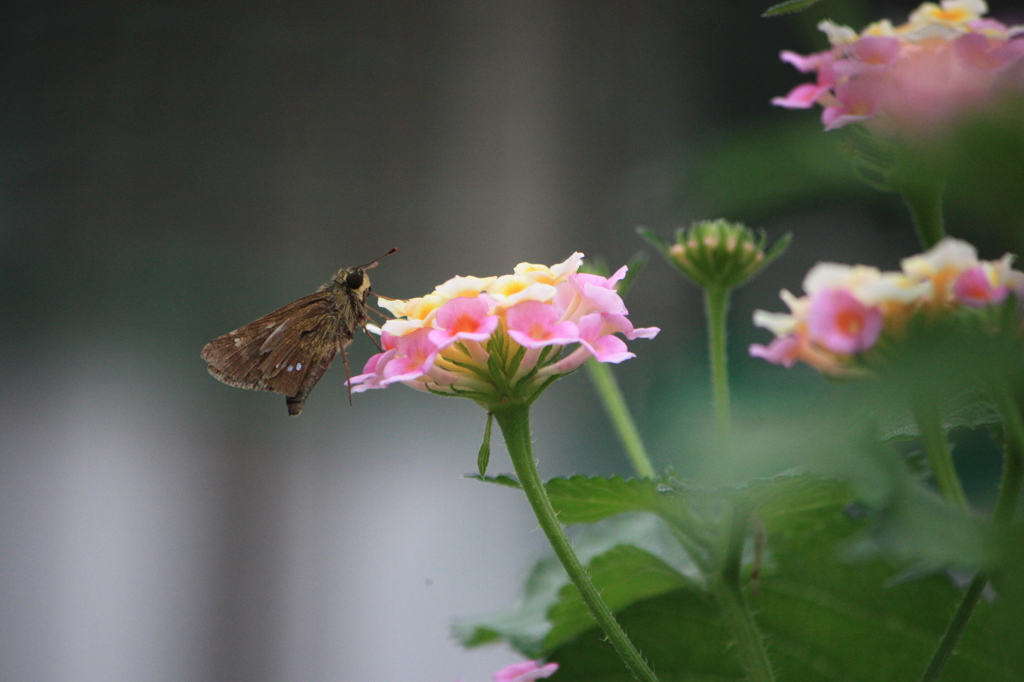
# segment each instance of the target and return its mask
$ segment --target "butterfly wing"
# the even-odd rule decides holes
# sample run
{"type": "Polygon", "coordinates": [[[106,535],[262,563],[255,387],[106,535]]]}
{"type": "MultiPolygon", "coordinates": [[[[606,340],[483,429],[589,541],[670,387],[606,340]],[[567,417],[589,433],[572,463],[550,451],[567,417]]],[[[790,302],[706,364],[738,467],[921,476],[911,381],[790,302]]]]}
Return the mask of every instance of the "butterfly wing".
{"type": "Polygon", "coordinates": [[[330,291],[320,291],[302,298],[236,330],[215,339],[204,347],[201,354],[213,376],[228,385],[251,390],[266,390],[281,393],[288,398],[289,413],[295,415],[301,411],[305,398],[329,367],[337,351],[344,348],[352,339],[352,331],[342,328],[342,317],[335,295],[330,291]]]}

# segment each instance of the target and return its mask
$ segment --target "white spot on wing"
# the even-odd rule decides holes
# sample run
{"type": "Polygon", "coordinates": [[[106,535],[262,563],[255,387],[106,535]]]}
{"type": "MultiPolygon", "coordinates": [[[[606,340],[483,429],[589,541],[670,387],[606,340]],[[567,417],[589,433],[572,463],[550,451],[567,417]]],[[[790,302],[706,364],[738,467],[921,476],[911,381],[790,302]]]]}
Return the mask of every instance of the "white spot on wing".
{"type": "Polygon", "coordinates": [[[288,365],[287,369],[286,370],[287,372],[291,372],[295,369],[293,365],[288,365]]]}
{"type": "Polygon", "coordinates": [[[242,345],[243,341],[243,339],[239,337],[235,337],[234,339],[234,343],[236,347],[242,345]]]}
{"type": "Polygon", "coordinates": [[[302,363],[300,362],[301,363],[296,363],[295,368],[297,370],[301,370],[302,368],[302,363]]]}

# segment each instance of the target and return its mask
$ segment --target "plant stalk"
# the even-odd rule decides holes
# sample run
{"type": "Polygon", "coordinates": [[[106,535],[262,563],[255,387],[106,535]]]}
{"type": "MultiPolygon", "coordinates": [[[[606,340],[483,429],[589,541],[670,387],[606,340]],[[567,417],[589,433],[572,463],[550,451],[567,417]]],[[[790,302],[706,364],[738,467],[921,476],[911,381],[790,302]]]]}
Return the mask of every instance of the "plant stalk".
{"type": "Polygon", "coordinates": [[[728,377],[726,343],[726,321],[728,310],[730,289],[719,286],[710,286],[704,289],[705,308],[708,324],[709,351],[712,377],[712,391],[719,445],[723,447],[728,443],[730,435],[730,401],[728,377]]]}
{"type": "Polygon", "coordinates": [[[946,501],[965,511],[969,510],[967,499],[953,462],[949,444],[938,407],[932,402],[924,401],[915,406],[914,412],[921,434],[923,445],[939,490],[946,501]]]}
{"type": "Polygon", "coordinates": [[[922,677],[920,682],[936,682],[940,677],[948,660],[952,655],[979,601],[988,582],[988,577],[983,573],[979,571],[973,577],[964,596],[946,630],[922,677]]]}
{"type": "Polygon", "coordinates": [[[656,474],[644,445],[618,383],[610,367],[591,358],[586,363],[588,373],[600,399],[632,464],[636,475],[642,478],[655,478],[656,474]]]}
{"type": "MultiPolygon", "coordinates": [[[[1013,522],[1024,482],[1024,423],[1020,411],[1009,390],[1004,386],[993,392],[1006,423],[1003,468],[997,501],[993,517],[997,529],[1007,529],[1013,522]]],[[[937,682],[962,635],[982,595],[990,577],[980,570],[972,579],[929,664],[921,678],[921,682],[937,682]]]]}
{"type": "Polygon", "coordinates": [[[922,184],[907,183],[898,185],[899,191],[910,211],[919,240],[924,250],[928,250],[945,237],[945,231],[943,213],[943,189],[941,185],[928,183],[922,184]]]}
{"type": "Polygon", "coordinates": [[[728,536],[721,567],[712,584],[713,593],[728,628],[735,641],[736,647],[749,682],[774,682],[774,676],[761,633],[755,622],[742,588],[741,571],[742,550],[749,521],[749,513],[742,507],[732,507],[728,520],[728,536]]]}
{"type": "Polygon", "coordinates": [[[635,679],[645,682],[659,682],[657,678],[641,654],[632,643],[615,618],[611,609],[603,600],[585,568],[578,559],[559,521],[543,486],[533,453],[530,431],[528,406],[519,403],[491,407],[492,411],[502,431],[517,477],[542,529],[547,537],[555,553],[593,616],[620,657],[635,679]]]}
{"type": "Polygon", "coordinates": [[[998,528],[1005,529],[1013,523],[1024,482],[1024,423],[1019,406],[1013,398],[1009,388],[1004,386],[996,395],[996,400],[1006,422],[1006,443],[1004,447],[1004,463],[1001,483],[994,513],[994,520],[998,528]]]}

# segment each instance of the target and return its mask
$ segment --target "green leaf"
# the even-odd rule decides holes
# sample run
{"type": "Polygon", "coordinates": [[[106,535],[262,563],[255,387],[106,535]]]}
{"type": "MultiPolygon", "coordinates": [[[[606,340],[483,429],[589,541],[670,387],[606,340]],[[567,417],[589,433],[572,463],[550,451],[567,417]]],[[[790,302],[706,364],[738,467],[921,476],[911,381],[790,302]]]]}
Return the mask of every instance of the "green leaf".
{"type": "Polygon", "coordinates": [[[493,477],[475,474],[468,474],[463,476],[466,478],[517,489],[521,489],[521,486],[517,479],[512,476],[505,474],[498,475],[493,477]]]}
{"type": "MultiPolygon", "coordinates": [[[[1002,415],[991,401],[974,390],[962,393],[940,408],[943,418],[943,427],[947,432],[957,428],[975,429],[996,426],[1003,423],[1002,415]]],[[[900,411],[892,410],[883,416],[880,426],[881,440],[888,441],[920,437],[920,429],[910,410],[900,411]]]]}
{"type": "Polygon", "coordinates": [[[994,616],[1003,649],[1009,653],[1013,679],[1024,679],[1024,647],[1019,646],[1024,640],[1024,524],[1019,524],[1011,528],[1003,539],[1001,557],[999,568],[1003,578],[995,584],[1001,600],[993,605],[1000,607],[994,616]]]}
{"type": "Polygon", "coordinates": [[[666,509],[673,503],[658,492],[658,482],[647,479],[624,479],[617,476],[609,478],[577,476],[569,478],[553,478],[544,485],[562,524],[590,523],[621,513],[635,511],[647,511],[658,512],[666,509]]]}
{"type": "MultiPolygon", "coordinates": [[[[603,519],[574,536],[574,546],[582,562],[589,567],[599,588],[615,609],[685,586],[699,594],[697,601],[704,603],[711,599],[705,593],[702,574],[665,521],[651,514],[629,512],[662,510],[670,518],[697,498],[704,507],[715,491],[681,486],[672,488],[654,481],[575,476],[568,479],[554,478],[545,485],[554,506],[564,524],[603,519]]],[[[522,600],[515,608],[486,618],[457,621],[454,634],[468,647],[506,639],[527,655],[538,655],[590,627],[592,623],[562,568],[552,555],[536,564],[526,584],[522,600]]],[[[801,519],[826,508],[833,513],[849,501],[849,493],[837,483],[789,472],[779,477],[749,482],[744,490],[758,506],[767,526],[789,534],[806,527],[809,522],[801,519]]],[[[468,478],[518,488],[518,482],[509,476],[483,477],[473,475],[468,478]]]]}
{"type": "MultiPolygon", "coordinates": [[[[959,599],[959,592],[943,572],[933,572],[923,579],[907,580],[902,567],[877,554],[851,562],[849,548],[864,541],[866,529],[885,535],[906,527],[888,519],[889,510],[856,520],[845,512],[853,495],[847,484],[790,470],[782,475],[714,489],[684,484],[576,477],[549,481],[549,492],[570,519],[607,517],[576,535],[573,542],[599,589],[629,634],[663,680],[742,680],[744,675],[705,579],[664,520],[648,513],[622,513],[618,510],[659,507],[667,499],[692,513],[714,513],[723,498],[740,497],[753,507],[767,528],[769,541],[760,580],[760,595],[751,599],[757,619],[766,636],[778,679],[814,682],[896,682],[920,676],[959,599]]],[[[512,611],[456,625],[456,635],[468,646],[506,640],[527,656],[544,656],[560,663],[559,679],[598,682],[631,679],[602,635],[597,630],[557,561],[552,556],[538,563],[527,582],[523,600],[512,611]]],[[[981,603],[942,682],[1002,681],[1011,679],[994,623],[997,604],[981,603]]],[[[912,494],[904,497],[907,508],[935,519],[934,532],[946,532],[952,544],[966,541],[940,510],[915,501],[912,494]]],[[[896,544],[906,539],[896,533],[886,539],[896,544]]]]}
{"type": "Polygon", "coordinates": [[[870,433],[846,422],[862,415],[851,409],[849,417],[841,417],[821,409],[813,421],[776,414],[757,431],[745,432],[738,428],[733,431],[734,448],[709,459],[701,477],[719,482],[722,490],[728,489],[726,483],[740,474],[752,477],[800,466],[819,476],[844,481],[873,523],[871,541],[857,548],[861,554],[882,554],[897,562],[927,561],[943,565],[974,566],[988,560],[985,524],[979,519],[942,503],[933,490],[910,472],[902,455],[876,439],[874,428],[870,433]]]}
{"type": "Polygon", "coordinates": [[[772,6],[764,12],[761,16],[765,18],[804,11],[821,0],[785,0],[785,1],[772,6]]]}
{"type": "Polygon", "coordinates": [[[669,256],[669,245],[664,241],[662,237],[649,228],[642,226],[638,226],[636,229],[637,234],[643,238],[663,254],[667,259],[669,256]]]}
{"type": "Polygon", "coordinates": [[[829,515],[853,502],[855,498],[848,485],[836,479],[825,479],[794,469],[769,478],[755,479],[744,485],[748,504],[769,529],[776,533],[794,534],[810,532],[829,515]]]}
{"type": "MultiPolygon", "coordinates": [[[[900,682],[917,679],[926,665],[961,595],[945,575],[936,575],[922,581],[886,586],[897,569],[885,561],[850,562],[842,559],[841,550],[866,525],[843,516],[839,507],[826,505],[809,512],[799,526],[810,530],[800,533],[777,532],[769,526],[768,558],[762,571],[759,596],[750,598],[758,623],[765,636],[778,680],[809,682],[900,682]]],[[[638,602],[616,613],[619,620],[663,680],[743,680],[743,675],[712,600],[694,584],[638,602]]],[[[999,606],[981,603],[943,678],[943,682],[997,682],[1011,679],[992,616],[999,606]]],[[[608,682],[631,679],[595,627],[560,646],[540,653],[560,663],[559,679],[566,681],[608,682]]],[[[612,588],[599,582],[600,590],[612,588]]]]}
{"type": "MultiPolygon", "coordinates": [[[[688,584],[702,593],[700,573],[663,521],[649,514],[626,514],[616,516],[590,526],[573,538],[574,548],[582,563],[589,566],[599,557],[609,554],[607,558],[597,562],[602,580],[597,586],[604,592],[612,588],[617,606],[621,608],[660,591],[669,591],[688,584]],[[650,585],[643,580],[625,583],[620,579],[625,565],[642,570],[651,580],[650,585]],[[621,585],[608,584],[604,578],[610,578],[621,585]]],[[[453,626],[453,635],[468,647],[505,640],[529,656],[536,656],[592,626],[590,617],[580,618],[580,606],[566,574],[554,556],[549,556],[536,564],[525,584],[523,597],[514,608],[488,617],[457,620],[453,626]]]]}
{"type": "MultiPolygon", "coordinates": [[[[602,597],[613,610],[619,610],[637,601],[683,588],[691,588],[691,582],[673,568],[653,555],[633,545],[619,545],[593,558],[588,567],[593,580],[603,586],[602,597]]],[[[575,585],[569,583],[559,591],[559,601],[549,608],[547,617],[554,625],[544,640],[544,648],[555,648],[593,626],[593,618],[583,602],[575,585]]]]}

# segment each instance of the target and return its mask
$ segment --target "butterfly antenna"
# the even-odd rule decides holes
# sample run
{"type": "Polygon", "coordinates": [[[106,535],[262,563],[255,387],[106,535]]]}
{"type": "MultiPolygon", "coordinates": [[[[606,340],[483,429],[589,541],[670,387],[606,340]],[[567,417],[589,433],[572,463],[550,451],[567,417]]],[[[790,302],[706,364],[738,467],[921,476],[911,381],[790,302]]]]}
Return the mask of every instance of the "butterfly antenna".
{"type": "Polygon", "coordinates": [[[385,254],[374,261],[362,266],[357,266],[364,270],[371,269],[377,266],[381,260],[395,253],[398,249],[397,247],[393,247],[392,249],[385,254]]]}

